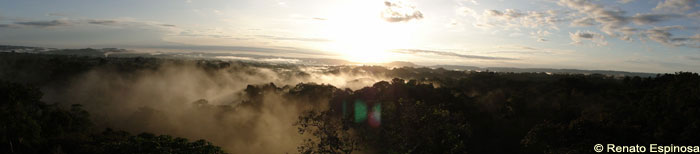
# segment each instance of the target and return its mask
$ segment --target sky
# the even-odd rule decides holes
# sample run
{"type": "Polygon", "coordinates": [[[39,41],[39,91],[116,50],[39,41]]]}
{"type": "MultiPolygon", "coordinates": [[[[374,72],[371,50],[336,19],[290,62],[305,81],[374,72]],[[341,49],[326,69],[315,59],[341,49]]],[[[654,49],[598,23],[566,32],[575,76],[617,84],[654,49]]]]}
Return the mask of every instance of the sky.
{"type": "Polygon", "coordinates": [[[0,44],[63,48],[112,47],[150,51],[176,51],[245,53],[288,57],[319,58],[334,58],[367,63],[398,61],[406,61],[421,65],[464,65],[486,67],[563,68],[665,73],[683,71],[700,72],[700,3],[696,0],[118,0],[0,0],[0,44]]]}

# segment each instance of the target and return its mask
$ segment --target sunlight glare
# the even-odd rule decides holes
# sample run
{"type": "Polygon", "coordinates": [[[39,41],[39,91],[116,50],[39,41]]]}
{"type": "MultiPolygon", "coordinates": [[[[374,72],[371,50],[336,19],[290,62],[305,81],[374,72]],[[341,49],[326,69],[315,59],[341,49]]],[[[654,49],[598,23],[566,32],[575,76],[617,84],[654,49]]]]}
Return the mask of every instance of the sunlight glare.
{"type": "Polygon", "coordinates": [[[347,60],[355,62],[366,63],[380,63],[394,61],[398,60],[395,53],[389,51],[395,49],[406,48],[406,43],[411,37],[412,30],[410,23],[393,23],[387,22],[380,18],[380,13],[385,8],[381,5],[376,5],[377,1],[351,1],[352,4],[344,5],[334,15],[327,28],[328,35],[335,41],[328,50],[337,52],[347,60]],[[349,8],[362,8],[366,11],[359,11],[349,8]]]}

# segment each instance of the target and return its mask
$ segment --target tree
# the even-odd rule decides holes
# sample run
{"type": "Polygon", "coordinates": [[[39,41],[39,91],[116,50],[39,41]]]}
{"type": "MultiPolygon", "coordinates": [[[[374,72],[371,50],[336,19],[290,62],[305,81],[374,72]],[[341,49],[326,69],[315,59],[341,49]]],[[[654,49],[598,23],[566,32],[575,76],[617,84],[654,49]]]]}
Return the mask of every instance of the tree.
{"type": "Polygon", "coordinates": [[[5,153],[88,153],[92,154],[107,153],[119,154],[124,153],[183,153],[220,154],[225,153],[221,148],[203,140],[191,142],[184,138],[174,137],[163,135],[158,136],[148,133],[142,133],[134,137],[127,132],[108,130],[98,134],[91,133],[92,123],[89,118],[89,113],[78,104],[71,105],[69,110],[64,109],[58,104],[46,104],[40,101],[42,94],[38,89],[28,86],[4,81],[0,81],[0,134],[0,152],[5,153]]]}

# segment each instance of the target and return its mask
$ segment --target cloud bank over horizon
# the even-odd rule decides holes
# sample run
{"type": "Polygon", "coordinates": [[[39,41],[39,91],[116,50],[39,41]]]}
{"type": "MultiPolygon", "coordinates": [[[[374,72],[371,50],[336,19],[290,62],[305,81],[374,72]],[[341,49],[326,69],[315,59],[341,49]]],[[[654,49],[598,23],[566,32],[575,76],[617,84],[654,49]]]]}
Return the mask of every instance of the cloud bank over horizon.
{"type": "Polygon", "coordinates": [[[81,3],[66,1],[51,9],[49,4],[37,5],[33,2],[4,1],[0,9],[0,44],[54,47],[109,47],[182,48],[186,50],[202,47],[227,47],[219,51],[238,51],[242,48],[275,50],[248,50],[268,54],[296,54],[300,56],[316,57],[320,55],[335,56],[342,59],[345,51],[336,51],[339,45],[365,46],[352,50],[379,50],[383,51],[360,51],[368,53],[398,54],[392,60],[403,61],[416,61],[423,64],[445,64],[472,65],[476,63],[499,66],[554,67],[568,67],[582,69],[607,69],[658,72],[668,72],[690,70],[700,65],[693,57],[700,57],[700,7],[698,0],[663,0],[641,1],[630,0],[610,1],[571,0],[527,1],[520,0],[506,1],[453,0],[428,1],[424,0],[381,0],[364,2],[348,1],[316,2],[308,0],[294,1],[235,1],[231,2],[191,1],[174,2],[158,1],[89,2],[81,3]],[[518,46],[530,46],[541,50],[517,50],[520,52],[498,52],[512,49],[518,46]],[[125,7],[137,3],[140,7],[125,7]],[[363,36],[372,41],[361,41],[363,36]],[[75,7],[90,8],[76,10],[75,7]],[[436,52],[419,52],[415,51],[440,51],[436,52]],[[386,41],[383,46],[379,41],[386,41]]]}

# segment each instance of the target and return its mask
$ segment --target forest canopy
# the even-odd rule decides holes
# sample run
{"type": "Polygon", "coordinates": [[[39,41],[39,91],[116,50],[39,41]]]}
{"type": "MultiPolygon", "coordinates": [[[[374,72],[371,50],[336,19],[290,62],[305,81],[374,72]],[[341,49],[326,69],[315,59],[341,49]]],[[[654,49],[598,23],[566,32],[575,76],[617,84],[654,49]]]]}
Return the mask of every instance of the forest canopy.
{"type": "Polygon", "coordinates": [[[190,141],[186,138],[174,137],[166,135],[156,135],[149,133],[134,135],[124,131],[118,131],[107,129],[100,133],[96,133],[87,111],[79,104],[73,104],[67,109],[55,104],[47,104],[39,100],[42,96],[41,92],[34,87],[0,80],[0,97],[2,104],[0,104],[0,117],[3,125],[0,129],[1,139],[0,144],[7,145],[0,148],[3,153],[78,153],[103,154],[144,153],[198,153],[215,154],[224,153],[221,148],[204,140],[190,141]]]}
{"type": "Polygon", "coordinates": [[[595,74],[550,74],[542,72],[525,73],[460,71],[441,69],[405,67],[389,68],[378,66],[315,66],[227,61],[147,58],[114,58],[14,53],[0,53],[0,70],[2,109],[2,149],[4,153],[222,153],[281,153],[285,152],[318,153],[592,153],[595,144],[640,145],[691,145],[700,143],[700,77],[697,73],[683,72],[646,77],[630,76],[623,77],[595,74]],[[206,139],[192,141],[184,138],[206,139]]]}

